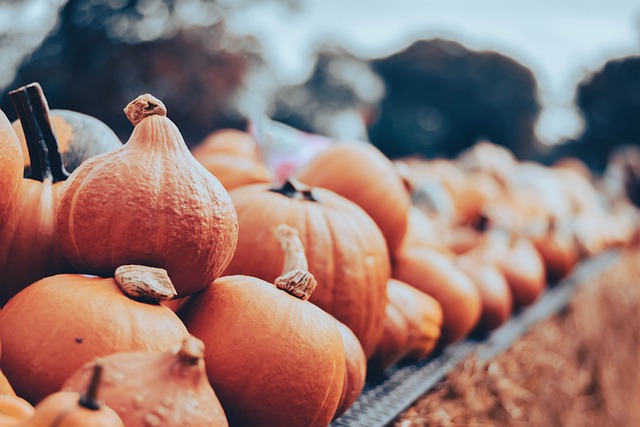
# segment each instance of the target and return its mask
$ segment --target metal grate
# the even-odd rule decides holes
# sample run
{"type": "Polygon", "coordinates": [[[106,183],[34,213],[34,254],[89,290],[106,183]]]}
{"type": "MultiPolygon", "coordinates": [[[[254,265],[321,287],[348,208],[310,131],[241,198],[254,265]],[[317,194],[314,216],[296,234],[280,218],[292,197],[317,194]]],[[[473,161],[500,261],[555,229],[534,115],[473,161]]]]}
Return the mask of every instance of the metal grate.
{"type": "Polygon", "coordinates": [[[514,341],[523,335],[535,324],[560,311],[567,305],[576,288],[611,264],[618,258],[618,251],[609,251],[580,264],[571,275],[556,285],[549,288],[536,303],[514,315],[510,320],[486,337],[473,337],[446,347],[443,352],[412,365],[391,367],[387,372],[384,379],[376,383],[368,382],[361,396],[345,414],[331,423],[333,427],[355,426],[370,427],[383,427],[391,423],[414,402],[437,384],[456,366],[473,352],[479,357],[486,360],[494,357],[508,349],[514,341]]]}

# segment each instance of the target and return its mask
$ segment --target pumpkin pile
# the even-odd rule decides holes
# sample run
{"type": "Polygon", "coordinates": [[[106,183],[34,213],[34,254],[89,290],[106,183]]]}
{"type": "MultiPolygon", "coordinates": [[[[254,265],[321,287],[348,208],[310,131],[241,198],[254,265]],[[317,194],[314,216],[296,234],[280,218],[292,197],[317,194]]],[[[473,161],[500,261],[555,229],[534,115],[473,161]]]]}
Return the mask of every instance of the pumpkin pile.
{"type": "Polygon", "coordinates": [[[414,362],[474,332],[497,329],[515,310],[535,302],[547,284],[568,275],[580,259],[632,241],[637,232],[637,212],[621,199],[605,199],[585,172],[562,165],[550,168],[519,162],[507,151],[485,141],[452,160],[403,159],[394,163],[369,143],[335,142],[279,184],[263,161],[259,142],[249,133],[232,130],[216,131],[190,153],[161,101],[148,94],[134,99],[124,110],[134,127],[129,140],[123,145],[106,125],[81,113],[49,109],[39,84],[31,84],[10,92],[19,120],[12,124],[0,113],[0,391],[0,425],[191,426],[325,426],[348,409],[362,392],[367,375],[382,375],[391,364],[414,362]]]}

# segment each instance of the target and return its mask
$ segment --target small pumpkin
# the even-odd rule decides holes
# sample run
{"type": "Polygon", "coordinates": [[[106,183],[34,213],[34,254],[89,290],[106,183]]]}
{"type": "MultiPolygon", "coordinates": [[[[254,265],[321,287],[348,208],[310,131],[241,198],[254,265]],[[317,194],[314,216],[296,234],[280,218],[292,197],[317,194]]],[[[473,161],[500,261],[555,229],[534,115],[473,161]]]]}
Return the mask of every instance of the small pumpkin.
{"type": "Polygon", "coordinates": [[[30,155],[32,159],[31,175],[23,180],[11,211],[2,230],[2,240],[0,244],[0,305],[4,305],[9,299],[29,284],[48,276],[72,271],[72,267],[63,255],[58,237],[56,218],[63,186],[68,174],[63,167],[56,138],[50,126],[48,107],[40,86],[36,83],[15,90],[9,93],[24,126],[30,155]]]}
{"type": "Polygon", "coordinates": [[[86,363],[97,357],[124,351],[163,351],[178,345],[188,333],[180,320],[169,308],[159,305],[158,301],[175,297],[175,291],[164,270],[141,266],[124,266],[119,269],[115,279],[68,274],[48,277],[29,286],[12,298],[0,313],[0,337],[3,352],[0,365],[18,395],[33,403],[60,389],[66,379],[76,370],[86,363]],[[47,345],[42,345],[45,336],[47,345]]]}
{"type": "Polygon", "coordinates": [[[434,298],[403,282],[395,279],[389,279],[387,290],[389,301],[387,308],[387,318],[385,332],[382,339],[370,364],[376,372],[381,372],[397,362],[402,361],[409,361],[414,362],[432,353],[440,337],[443,320],[443,314],[441,306],[434,298]]]}
{"type": "MultiPolygon", "coordinates": [[[[86,160],[96,155],[121,149],[122,143],[113,131],[106,124],[94,117],[74,111],[55,109],[50,111],[50,125],[57,139],[64,166],[68,172],[72,172],[86,160]]],[[[20,118],[11,124],[21,144],[24,161],[24,167],[28,169],[31,164],[25,133],[20,118]]]]}
{"type": "Polygon", "coordinates": [[[173,426],[214,427],[228,426],[224,412],[207,378],[204,362],[204,344],[192,335],[184,339],[180,346],[164,352],[136,352],[118,353],[100,358],[86,364],[68,378],[62,390],[81,392],[96,366],[102,366],[104,380],[100,392],[101,399],[118,414],[127,427],[147,427],[151,425],[173,426]]]}
{"type": "Polygon", "coordinates": [[[410,204],[410,195],[399,172],[392,162],[370,143],[354,142],[337,142],[318,154],[294,173],[295,178],[307,185],[329,189],[359,205],[376,223],[386,239],[390,254],[395,251],[405,234],[407,226],[407,215],[410,204]]]}
{"type": "Polygon", "coordinates": [[[479,290],[482,302],[482,313],[476,329],[483,331],[489,331],[495,329],[508,320],[512,313],[513,309],[513,299],[509,285],[503,274],[494,266],[486,263],[482,256],[475,256],[476,251],[472,250],[456,259],[457,266],[469,277],[479,290]]]}
{"type": "Polygon", "coordinates": [[[205,358],[208,377],[220,400],[231,425],[264,426],[327,426],[338,408],[344,382],[345,368],[345,351],[340,331],[334,318],[307,301],[317,284],[312,274],[308,272],[303,248],[296,231],[284,225],[276,233],[286,254],[282,275],[275,280],[275,285],[250,276],[227,276],[217,279],[210,288],[192,298],[181,310],[181,316],[190,332],[201,339],[206,345],[205,358]]]}
{"type": "Polygon", "coordinates": [[[129,140],[120,150],[94,157],[81,165],[69,178],[62,199],[58,215],[59,235],[65,255],[79,271],[108,277],[122,264],[142,264],[166,269],[180,296],[188,295],[206,288],[221,274],[231,259],[237,240],[237,218],[229,196],[218,180],[202,167],[189,152],[178,129],[166,116],[166,109],[162,103],[150,95],[143,95],[130,103],[124,111],[135,127],[129,140]]]}
{"type": "Polygon", "coordinates": [[[426,247],[410,247],[397,254],[394,262],[393,277],[410,285],[431,296],[441,305],[444,319],[442,329],[441,340],[443,344],[451,343],[460,339],[465,336],[475,327],[481,316],[482,306],[480,293],[473,283],[455,264],[452,258],[432,248],[426,247]]]}
{"type": "Polygon", "coordinates": [[[361,345],[357,338],[347,326],[338,321],[338,325],[343,342],[346,360],[346,364],[344,382],[338,407],[336,412],[334,418],[341,416],[358,398],[361,394],[365,384],[367,369],[367,360],[361,345]]]}
{"type": "Polygon", "coordinates": [[[124,427],[123,422],[115,412],[98,399],[98,392],[101,385],[102,366],[96,364],[86,392],[82,394],[74,392],[58,392],[49,396],[37,405],[33,417],[26,422],[22,427],[124,427]]]}
{"type": "Polygon", "coordinates": [[[372,354],[380,337],[386,302],[386,285],[390,272],[389,254],[382,234],[371,218],[357,205],[327,189],[309,187],[291,179],[278,188],[261,185],[246,186],[231,191],[231,196],[238,214],[240,232],[236,252],[224,275],[246,275],[272,282],[279,275],[284,256],[279,249],[279,242],[273,231],[279,224],[286,224],[299,230],[309,265],[309,271],[317,278],[319,285],[311,298],[311,302],[331,314],[350,328],[358,338],[368,357],[372,354]]]}
{"type": "Polygon", "coordinates": [[[32,418],[35,412],[34,407],[25,400],[14,395],[8,395],[2,394],[0,397],[0,427],[22,426],[24,422],[32,418]]]}
{"type": "Polygon", "coordinates": [[[233,129],[222,129],[211,134],[192,151],[195,158],[218,179],[228,191],[241,186],[257,183],[268,183],[272,181],[273,177],[271,172],[261,158],[256,140],[249,133],[233,129]]]}
{"type": "Polygon", "coordinates": [[[17,196],[22,179],[22,157],[18,140],[5,114],[0,109],[0,230],[6,221],[13,203],[17,196]]]}
{"type": "Polygon", "coordinates": [[[549,224],[548,230],[544,233],[536,234],[529,236],[539,254],[544,262],[547,278],[551,282],[557,281],[568,275],[573,269],[577,263],[580,255],[577,243],[573,234],[568,226],[556,226],[556,221],[552,220],[549,224]]]}

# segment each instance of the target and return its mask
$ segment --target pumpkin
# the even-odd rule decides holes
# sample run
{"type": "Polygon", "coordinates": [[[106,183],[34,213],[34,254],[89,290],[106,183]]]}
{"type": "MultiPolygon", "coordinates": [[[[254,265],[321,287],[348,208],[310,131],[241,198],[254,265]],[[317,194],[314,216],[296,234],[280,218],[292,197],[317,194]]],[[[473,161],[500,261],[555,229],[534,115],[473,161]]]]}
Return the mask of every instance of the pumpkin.
{"type": "Polygon", "coordinates": [[[273,179],[272,174],[261,158],[256,140],[249,133],[233,129],[223,129],[214,132],[207,136],[204,141],[192,150],[194,157],[221,182],[225,189],[230,190],[245,185],[257,183],[270,183],[273,179]]]}
{"type": "Polygon", "coordinates": [[[341,322],[337,322],[342,339],[344,347],[346,362],[344,381],[338,408],[333,418],[341,416],[358,399],[364,388],[367,370],[367,360],[361,345],[357,338],[349,328],[341,322]]]}
{"type": "Polygon", "coordinates": [[[56,217],[64,181],[68,175],[62,164],[56,139],[50,126],[47,103],[40,86],[36,83],[14,90],[10,94],[25,130],[30,155],[32,159],[31,175],[23,180],[12,210],[2,230],[2,241],[0,245],[0,305],[4,305],[11,297],[30,284],[47,276],[65,272],[71,272],[72,268],[62,253],[58,236],[56,217]]]}
{"type": "Polygon", "coordinates": [[[21,426],[23,422],[29,420],[35,412],[33,407],[25,400],[14,395],[6,395],[2,394],[0,397],[0,427],[21,426]]]}
{"type": "MultiPolygon", "coordinates": [[[[57,139],[64,166],[67,171],[72,172],[86,160],[96,155],[116,150],[123,145],[114,132],[103,122],[91,116],[74,111],[54,109],[50,111],[50,124],[57,139]]],[[[26,136],[20,118],[11,124],[21,144],[24,161],[24,167],[29,169],[31,164],[26,136]]]]}
{"type": "Polygon", "coordinates": [[[163,352],[142,352],[118,353],[100,358],[86,364],[66,381],[63,390],[81,392],[97,365],[102,365],[104,381],[100,393],[101,399],[118,414],[127,427],[146,427],[150,425],[211,427],[228,425],[222,407],[209,383],[204,366],[204,344],[194,336],[188,336],[179,347],[163,352]]]}
{"type": "Polygon", "coordinates": [[[96,357],[124,351],[163,351],[178,345],[188,333],[180,320],[169,308],[159,305],[157,301],[174,297],[175,292],[164,270],[141,266],[124,266],[119,269],[116,278],[103,278],[69,274],[52,276],[41,280],[29,286],[12,298],[0,313],[0,339],[3,351],[0,366],[19,396],[33,403],[60,389],[66,379],[76,370],[96,357]]]}
{"type": "Polygon", "coordinates": [[[405,234],[407,226],[407,214],[410,204],[410,197],[401,175],[392,162],[370,143],[352,142],[335,143],[319,153],[294,173],[295,178],[309,186],[329,189],[359,205],[375,222],[382,232],[387,242],[390,253],[395,251],[405,234]]]}
{"type": "Polygon", "coordinates": [[[483,331],[489,331],[495,329],[508,320],[512,313],[513,309],[513,300],[510,287],[503,274],[494,266],[486,263],[482,256],[475,256],[476,251],[472,250],[456,259],[457,266],[469,277],[479,290],[482,302],[482,313],[476,329],[483,331]]]}
{"type": "Polygon", "coordinates": [[[319,285],[311,298],[312,302],[344,323],[354,332],[364,349],[367,356],[371,356],[381,334],[386,302],[386,285],[390,272],[389,254],[382,234],[371,218],[357,205],[327,189],[311,188],[290,179],[280,187],[272,188],[262,185],[255,185],[238,188],[230,193],[238,214],[240,232],[236,252],[224,275],[246,275],[272,282],[279,275],[284,256],[279,249],[278,240],[273,231],[279,224],[286,224],[299,230],[309,264],[309,271],[317,278],[319,285]]]}
{"type": "Polygon", "coordinates": [[[556,226],[556,221],[550,221],[548,230],[544,233],[531,235],[530,238],[541,257],[545,266],[546,274],[548,281],[555,282],[569,274],[573,270],[579,259],[579,250],[573,234],[568,226],[560,227],[556,226]]]}
{"type": "Polygon", "coordinates": [[[5,375],[0,370],[0,396],[3,395],[15,396],[15,392],[12,387],[5,375]]]}
{"type": "Polygon", "coordinates": [[[166,116],[166,109],[162,103],[150,95],[143,95],[130,103],[125,110],[135,128],[129,140],[120,150],[94,157],[81,165],[70,177],[63,193],[58,217],[59,233],[64,254],[79,271],[108,277],[122,264],[142,264],[166,269],[180,297],[191,294],[208,287],[214,279],[220,275],[231,259],[237,240],[237,218],[229,196],[218,180],[202,167],[189,152],[178,129],[166,116]]]}
{"type": "Polygon", "coordinates": [[[5,114],[0,109],[0,230],[8,218],[14,200],[17,196],[22,179],[22,157],[18,140],[5,114]]]}
{"type": "Polygon", "coordinates": [[[102,366],[96,364],[86,392],[82,394],[74,392],[58,392],[49,396],[36,406],[34,416],[22,425],[26,427],[124,427],[123,422],[115,412],[98,399],[98,392],[101,384],[102,366]]]}
{"type": "Polygon", "coordinates": [[[343,340],[335,319],[308,301],[317,285],[315,278],[308,270],[303,246],[295,229],[282,224],[274,233],[285,253],[283,272],[272,284],[254,277],[237,275],[218,278],[209,289],[191,298],[181,311],[182,318],[191,333],[203,340],[206,346],[205,359],[208,377],[222,404],[231,425],[264,426],[327,426],[336,412],[343,388],[346,362],[343,340]]]}
{"type": "Polygon", "coordinates": [[[443,344],[451,343],[460,339],[465,336],[475,327],[481,316],[482,306],[480,293],[473,283],[455,264],[451,257],[441,253],[435,249],[427,247],[410,247],[397,254],[394,262],[393,277],[408,284],[433,297],[441,306],[443,314],[443,322],[441,340],[443,344]]]}
{"type": "Polygon", "coordinates": [[[388,298],[386,328],[375,354],[370,363],[375,372],[381,372],[395,363],[403,360],[414,362],[432,353],[440,337],[443,318],[443,313],[440,305],[434,298],[403,282],[395,279],[390,279],[387,288],[388,298]]]}
{"type": "Polygon", "coordinates": [[[509,175],[516,166],[517,162],[513,153],[505,147],[494,144],[488,141],[480,141],[460,154],[457,159],[458,165],[465,171],[478,171],[489,174],[502,183],[506,182],[509,179],[509,175]]]}

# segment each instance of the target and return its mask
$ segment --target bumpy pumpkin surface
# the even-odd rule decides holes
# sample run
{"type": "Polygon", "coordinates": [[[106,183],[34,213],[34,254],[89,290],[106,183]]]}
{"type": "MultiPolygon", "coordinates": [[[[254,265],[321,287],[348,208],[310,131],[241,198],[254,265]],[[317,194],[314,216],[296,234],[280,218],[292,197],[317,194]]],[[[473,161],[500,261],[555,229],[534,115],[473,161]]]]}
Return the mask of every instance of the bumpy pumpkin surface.
{"type": "Polygon", "coordinates": [[[26,288],[9,301],[0,313],[0,339],[2,346],[1,368],[18,394],[33,403],[60,389],[66,379],[76,370],[96,357],[124,351],[163,351],[180,344],[187,334],[187,330],[177,316],[168,308],[155,303],[138,302],[123,293],[122,286],[133,294],[137,290],[136,298],[149,300],[160,299],[158,292],[146,286],[153,283],[143,266],[142,272],[125,274],[119,281],[81,275],[58,275],[41,280],[26,288]]]}
{"type": "Polygon", "coordinates": [[[280,224],[286,224],[299,230],[309,265],[309,270],[316,278],[319,285],[311,298],[312,302],[344,323],[356,334],[368,357],[372,354],[380,337],[386,302],[386,285],[390,272],[390,261],[385,241],[379,229],[363,210],[353,203],[329,190],[302,186],[291,181],[279,188],[257,185],[239,188],[230,192],[238,213],[240,232],[238,244],[234,257],[226,271],[226,275],[242,274],[272,281],[279,275],[284,258],[273,230],[280,224]]]}
{"type": "Polygon", "coordinates": [[[238,227],[236,214],[228,194],[219,181],[198,163],[189,152],[177,127],[165,116],[166,110],[160,101],[148,95],[143,95],[129,104],[126,111],[135,128],[129,140],[120,150],[94,157],[82,164],[70,177],[64,190],[58,215],[59,235],[65,255],[79,271],[110,277],[118,266],[126,264],[142,264],[166,269],[180,296],[191,294],[208,287],[222,272],[231,259],[236,244],[238,227]]]}

